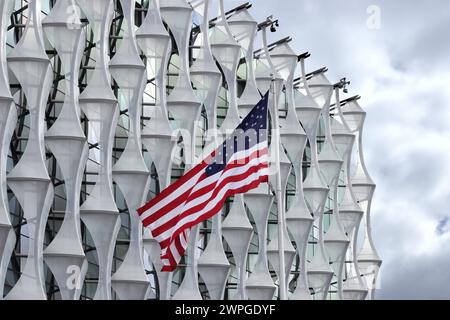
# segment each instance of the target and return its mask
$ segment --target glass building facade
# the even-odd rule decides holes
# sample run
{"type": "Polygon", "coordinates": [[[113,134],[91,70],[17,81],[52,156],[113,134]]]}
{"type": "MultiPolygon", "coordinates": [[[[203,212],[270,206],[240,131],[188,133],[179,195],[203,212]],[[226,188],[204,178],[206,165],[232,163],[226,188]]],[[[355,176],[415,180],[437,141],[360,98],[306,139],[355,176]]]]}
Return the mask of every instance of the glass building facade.
{"type": "Polygon", "coordinates": [[[251,3],[227,11],[220,0],[121,0],[3,0],[1,4],[1,70],[0,88],[1,116],[1,160],[0,273],[1,299],[165,299],[191,297],[206,299],[278,299],[281,295],[277,255],[279,226],[277,202],[282,200],[285,235],[286,294],[289,299],[373,299],[377,275],[381,262],[371,237],[370,207],[375,187],[364,164],[362,131],[366,114],[359,105],[359,96],[340,101],[339,94],[346,85],[345,79],[333,85],[325,76],[326,68],[309,73],[304,70],[309,54],[298,55],[289,47],[290,37],[256,50],[257,40],[278,21],[269,20],[258,24],[251,16],[251,3]],[[228,199],[219,219],[206,221],[199,226],[193,246],[171,275],[159,273],[158,248],[137,217],[136,209],[182,175],[210,144],[223,136],[214,129],[231,130],[236,124],[233,112],[242,118],[259,99],[258,93],[268,89],[271,82],[278,83],[275,102],[281,127],[281,147],[280,169],[285,183],[283,199],[278,199],[271,183],[241,197],[228,199]],[[220,7],[218,18],[211,15],[213,5],[220,7]],[[244,221],[249,226],[233,225],[234,221],[244,221]],[[233,209],[237,220],[227,219],[233,209]]]}

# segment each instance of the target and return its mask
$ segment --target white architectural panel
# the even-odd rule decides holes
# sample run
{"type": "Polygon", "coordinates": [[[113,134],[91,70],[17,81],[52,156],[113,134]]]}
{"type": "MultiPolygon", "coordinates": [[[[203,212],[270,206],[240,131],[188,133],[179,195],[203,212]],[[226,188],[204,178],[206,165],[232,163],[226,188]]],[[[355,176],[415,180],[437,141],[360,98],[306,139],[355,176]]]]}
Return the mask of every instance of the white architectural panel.
{"type": "MultiPolygon", "coordinates": [[[[172,34],[177,47],[178,55],[180,62],[176,84],[167,99],[167,104],[169,111],[173,116],[183,139],[183,148],[186,166],[186,172],[194,166],[196,162],[196,137],[197,121],[199,118],[201,110],[201,105],[198,100],[191,85],[188,54],[189,48],[190,33],[192,25],[192,20],[193,8],[184,0],[162,0],[160,4],[162,17],[172,34]]],[[[176,293],[174,294],[173,299],[201,299],[201,295],[198,287],[198,256],[197,244],[199,233],[199,227],[195,226],[190,233],[187,254],[187,267],[185,275],[181,284],[176,293]]]]}
{"type": "MultiPolygon", "coordinates": [[[[209,36],[209,20],[208,16],[210,4],[209,0],[197,2],[203,10],[200,14],[203,18],[200,28],[201,32],[199,42],[200,47],[199,52],[191,68],[191,78],[196,89],[195,91],[199,99],[203,103],[207,116],[208,128],[205,138],[205,142],[211,146],[205,148],[205,155],[209,154],[218,146],[217,125],[217,111],[216,107],[220,86],[222,81],[222,77],[220,72],[214,61],[210,45],[209,36]]],[[[211,300],[219,300],[223,299],[225,288],[229,273],[230,265],[223,249],[222,236],[222,215],[218,214],[211,218],[212,225],[210,235],[206,246],[198,261],[198,270],[208,290],[209,295],[211,300]]]]}
{"type": "MultiPolygon", "coordinates": [[[[172,159],[176,142],[168,119],[166,87],[167,83],[166,71],[169,60],[171,45],[171,39],[168,32],[163,25],[159,8],[159,1],[155,0],[149,2],[148,10],[145,19],[140,27],[136,32],[136,38],[139,46],[146,58],[147,71],[148,77],[155,79],[155,105],[150,114],[150,120],[146,121],[142,134],[142,142],[149,153],[158,175],[159,185],[160,191],[170,185],[172,162],[167,159],[172,159]]],[[[160,258],[160,249],[159,245],[148,230],[144,230],[144,246],[150,257],[151,262],[156,270],[159,289],[159,298],[165,300],[170,299],[172,277],[172,273],[160,272],[162,266],[162,262],[160,258]]]]}
{"type": "Polygon", "coordinates": [[[121,0],[121,6],[124,18],[122,25],[122,40],[114,56],[109,63],[110,71],[119,88],[120,108],[128,110],[129,131],[125,148],[119,159],[112,168],[113,178],[123,195],[128,208],[130,224],[129,246],[123,262],[112,277],[112,285],[120,300],[143,300],[146,296],[149,283],[144,267],[143,256],[142,223],[136,210],[143,205],[148,188],[149,180],[149,173],[142,154],[141,131],[141,123],[142,97],[146,82],[146,69],[139,55],[135,34],[135,1],[121,0]]]}
{"type": "Polygon", "coordinates": [[[21,276],[16,284],[8,294],[5,299],[46,299],[47,297],[44,285],[43,244],[45,229],[45,225],[53,196],[53,188],[47,171],[46,164],[44,140],[45,129],[44,113],[52,79],[50,61],[45,51],[40,14],[40,1],[34,0],[29,2],[29,13],[26,27],[21,39],[14,49],[8,55],[8,65],[21,85],[27,100],[27,108],[30,114],[30,124],[28,142],[25,150],[17,165],[8,173],[8,184],[23,209],[23,215],[27,224],[28,234],[28,250],[25,263],[21,271],[21,276]]]}
{"type": "Polygon", "coordinates": [[[43,21],[43,27],[47,38],[58,54],[61,61],[62,72],[65,76],[64,82],[65,90],[64,102],[60,114],[55,122],[45,135],[46,144],[53,154],[60,168],[65,181],[66,201],[66,208],[62,225],[56,236],[44,251],[44,258],[55,277],[63,299],[69,299],[76,300],[80,297],[82,285],[88,267],[82,245],[80,222],[80,206],[79,202],[84,169],[88,154],[88,149],[85,136],[80,123],[79,90],[78,85],[79,67],[83,52],[85,37],[79,17],[73,16],[70,9],[75,3],[70,0],[63,0],[57,2],[50,13],[43,21]],[[68,270],[81,270],[68,282],[68,270]]]}
{"type": "Polygon", "coordinates": [[[110,59],[108,54],[109,48],[108,37],[114,9],[112,0],[101,0],[97,1],[77,0],[77,3],[88,20],[92,29],[95,58],[95,66],[87,86],[81,94],[79,99],[81,108],[89,121],[89,138],[94,139],[99,146],[95,153],[98,164],[98,174],[94,185],[80,209],[82,219],[92,237],[96,250],[99,268],[98,275],[98,281],[94,298],[100,300],[108,300],[112,298],[111,285],[112,261],[116,239],[120,226],[120,220],[117,207],[114,200],[112,184],[112,151],[114,140],[114,134],[119,112],[116,98],[111,89],[111,77],[108,64],[110,59]]]}
{"type": "Polygon", "coordinates": [[[6,170],[10,141],[17,119],[17,113],[13,105],[13,100],[11,92],[9,88],[9,82],[7,65],[6,60],[6,34],[8,18],[13,10],[13,0],[2,1],[0,5],[0,102],[0,300],[3,299],[3,289],[8,266],[11,254],[14,248],[15,240],[15,235],[9,214],[9,209],[7,191],[6,170]]]}

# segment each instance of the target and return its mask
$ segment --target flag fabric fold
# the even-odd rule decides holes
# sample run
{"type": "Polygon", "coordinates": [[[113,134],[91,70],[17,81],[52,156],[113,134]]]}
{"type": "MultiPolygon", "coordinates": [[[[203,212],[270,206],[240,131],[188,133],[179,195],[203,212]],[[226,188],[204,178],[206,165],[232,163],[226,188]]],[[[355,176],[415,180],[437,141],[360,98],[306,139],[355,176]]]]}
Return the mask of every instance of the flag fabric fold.
{"type": "Polygon", "coordinates": [[[144,227],[149,228],[155,240],[157,240],[161,248],[162,271],[170,272],[174,271],[186,250],[191,228],[219,213],[226,199],[236,194],[247,192],[258,187],[260,183],[268,181],[269,155],[267,138],[268,98],[268,92],[245,118],[229,137],[221,145],[205,159],[168,187],[142,207],[137,210],[144,227]]]}

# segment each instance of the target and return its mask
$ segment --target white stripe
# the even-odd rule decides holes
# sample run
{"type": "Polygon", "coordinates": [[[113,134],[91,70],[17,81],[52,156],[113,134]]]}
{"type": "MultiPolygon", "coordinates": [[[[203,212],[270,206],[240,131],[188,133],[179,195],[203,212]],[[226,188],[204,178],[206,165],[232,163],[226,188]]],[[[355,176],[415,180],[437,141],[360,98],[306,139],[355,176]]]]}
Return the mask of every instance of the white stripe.
{"type": "Polygon", "coordinates": [[[179,254],[174,241],[173,241],[170,246],[170,249],[169,249],[172,254],[172,255],[174,259],[177,263],[180,261],[181,257],[179,254]]]}
{"type": "MultiPolygon", "coordinates": [[[[142,221],[152,214],[158,211],[164,207],[178,197],[194,186],[204,171],[201,171],[187,181],[177,189],[175,190],[146,211],[140,216],[142,221]]],[[[233,155],[228,162],[234,161],[242,157],[246,157],[256,151],[267,147],[267,140],[260,143],[247,150],[240,151],[233,154],[233,155]]]]}
{"type": "Polygon", "coordinates": [[[238,159],[240,159],[245,158],[249,156],[253,153],[260,150],[268,147],[267,142],[268,141],[264,141],[260,143],[255,145],[249,149],[245,149],[238,152],[235,152],[231,158],[229,159],[227,163],[229,163],[238,159]]]}
{"type": "MultiPolygon", "coordinates": [[[[184,207],[180,210],[180,206],[176,207],[165,215],[154,222],[148,226],[152,231],[159,227],[171,220],[177,216],[181,213],[204,202],[209,200],[211,196],[215,189],[215,186],[220,184],[224,180],[229,177],[242,174],[248,171],[250,167],[256,166],[262,163],[268,162],[269,159],[267,155],[264,155],[259,158],[255,158],[248,162],[246,165],[228,170],[222,175],[220,175],[223,171],[215,175],[216,179],[214,186],[211,183],[211,190],[199,197],[193,199],[187,203],[183,203],[184,207]]],[[[159,236],[156,239],[158,240],[159,236]]]]}
{"type": "Polygon", "coordinates": [[[187,246],[187,240],[184,232],[182,233],[181,234],[180,241],[182,246],[184,247],[182,248],[186,248],[187,246]]]}
{"type": "Polygon", "coordinates": [[[251,183],[259,179],[260,177],[268,175],[269,171],[268,168],[258,170],[260,171],[253,173],[244,180],[236,182],[229,183],[225,185],[216,197],[209,202],[203,209],[196,213],[190,215],[186,217],[181,220],[173,227],[167,230],[155,238],[159,243],[170,237],[173,233],[175,231],[185,224],[195,220],[204,213],[212,209],[219,201],[228,190],[238,189],[251,183]]]}
{"type": "Polygon", "coordinates": [[[181,204],[174,208],[170,211],[152,223],[147,226],[152,231],[161,225],[173,219],[174,215],[176,216],[176,213],[182,211],[185,205],[185,202],[182,202],[181,204]]]}
{"type": "Polygon", "coordinates": [[[215,174],[206,178],[195,185],[190,194],[192,194],[197,191],[202,189],[203,188],[216,182],[219,177],[220,177],[221,173],[222,172],[219,172],[215,174]]]}
{"type": "Polygon", "coordinates": [[[187,245],[188,240],[191,230],[192,229],[188,228],[186,230],[185,228],[183,235],[184,233],[184,239],[186,244],[186,248],[188,244],[187,245]]]}

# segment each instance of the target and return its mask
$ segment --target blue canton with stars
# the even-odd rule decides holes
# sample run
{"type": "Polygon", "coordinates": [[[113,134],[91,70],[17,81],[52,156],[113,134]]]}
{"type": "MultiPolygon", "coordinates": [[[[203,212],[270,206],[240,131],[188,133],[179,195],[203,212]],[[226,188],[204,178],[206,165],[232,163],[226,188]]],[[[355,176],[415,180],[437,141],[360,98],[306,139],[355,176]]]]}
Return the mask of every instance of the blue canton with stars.
{"type": "Polygon", "coordinates": [[[216,151],[216,155],[210,165],[206,169],[207,176],[211,176],[223,171],[233,154],[240,151],[247,151],[256,145],[261,143],[267,140],[267,126],[268,104],[268,91],[264,96],[245,118],[242,121],[238,127],[234,131],[232,135],[226,139],[224,143],[216,151]]]}

